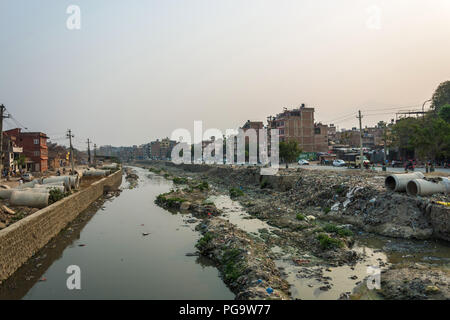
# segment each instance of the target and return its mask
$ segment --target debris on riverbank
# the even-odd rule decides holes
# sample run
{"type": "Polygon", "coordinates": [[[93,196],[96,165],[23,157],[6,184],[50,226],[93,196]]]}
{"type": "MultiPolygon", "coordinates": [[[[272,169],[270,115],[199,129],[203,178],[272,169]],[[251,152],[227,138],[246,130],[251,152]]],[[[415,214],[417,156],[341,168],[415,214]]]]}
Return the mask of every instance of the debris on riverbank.
{"type": "Polygon", "coordinates": [[[126,176],[125,178],[128,183],[129,183],[129,188],[131,189],[135,188],[138,184],[139,177],[136,173],[132,168],[127,167],[124,170],[126,176]]]}
{"type": "MultiPolygon", "coordinates": [[[[259,177],[259,168],[247,167],[192,165],[177,166],[161,162],[156,164],[152,170],[163,172],[165,177],[171,179],[175,177],[184,181],[200,179],[209,182],[216,194],[226,195],[240,203],[251,218],[267,222],[274,230],[258,235],[264,240],[264,244],[269,250],[278,247],[283,252],[282,256],[303,268],[296,277],[315,278],[314,267],[323,275],[325,270],[336,268],[355,269],[356,264],[364,270],[364,261],[370,261],[374,267],[380,267],[384,270],[388,265],[385,260],[372,261],[365,251],[353,250],[354,240],[353,233],[368,232],[393,238],[416,239],[450,239],[449,229],[448,208],[436,203],[449,201],[448,195],[440,194],[429,197],[411,197],[406,194],[387,192],[384,187],[385,177],[383,173],[353,171],[349,172],[328,172],[300,169],[280,170],[279,176],[269,177],[259,177]]],[[[357,277],[353,274],[355,286],[363,281],[367,275],[361,270],[357,277]]],[[[385,277],[386,286],[394,285],[395,277],[385,277]]],[[[333,287],[333,282],[325,279],[328,284],[322,285],[324,291],[333,287]]],[[[397,295],[384,294],[386,298],[402,299],[401,293],[397,295]]],[[[272,261],[277,260],[276,255],[268,254],[272,261]]],[[[345,295],[350,296],[346,289],[345,295]]],[[[216,259],[220,266],[220,259],[216,259]]]]}
{"type": "Polygon", "coordinates": [[[247,233],[237,228],[230,223],[220,218],[215,218],[206,220],[197,227],[204,236],[196,243],[200,253],[216,262],[221,273],[224,281],[236,295],[236,299],[241,300],[290,299],[288,294],[289,284],[283,279],[273,260],[267,256],[267,249],[264,243],[251,238],[247,233]]]}
{"type": "Polygon", "coordinates": [[[378,292],[387,299],[396,300],[450,300],[450,271],[445,271],[419,264],[414,264],[390,269],[381,274],[381,290],[378,292]]]}

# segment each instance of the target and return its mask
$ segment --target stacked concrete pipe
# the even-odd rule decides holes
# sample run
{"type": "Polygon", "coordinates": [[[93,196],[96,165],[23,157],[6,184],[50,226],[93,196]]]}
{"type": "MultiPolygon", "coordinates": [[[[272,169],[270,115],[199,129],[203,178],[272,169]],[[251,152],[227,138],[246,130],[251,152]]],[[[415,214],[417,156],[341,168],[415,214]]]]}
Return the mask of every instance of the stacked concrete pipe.
{"type": "Polygon", "coordinates": [[[17,190],[11,193],[10,204],[14,206],[24,206],[42,209],[48,206],[49,200],[49,192],[38,192],[18,191],[17,190]]]}
{"type": "Polygon", "coordinates": [[[446,193],[446,194],[450,193],[450,179],[446,178],[440,178],[439,177],[440,181],[434,182],[422,179],[415,179],[408,182],[406,191],[409,195],[414,196],[429,196],[438,193],[446,193]]]}
{"type": "Polygon", "coordinates": [[[424,175],[420,172],[414,172],[416,173],[398,174],[393,174],[388,176],[385,180],[385,185],[388,190],[398,192],[405,192],[407,187],[408,182],[415,179],[425,179],[424,175]]]}

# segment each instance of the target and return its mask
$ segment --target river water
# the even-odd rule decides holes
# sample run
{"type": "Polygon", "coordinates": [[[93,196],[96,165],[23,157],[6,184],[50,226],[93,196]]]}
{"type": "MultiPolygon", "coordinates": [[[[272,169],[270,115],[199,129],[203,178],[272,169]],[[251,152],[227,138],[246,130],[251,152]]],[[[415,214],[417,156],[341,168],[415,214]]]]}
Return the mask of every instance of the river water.
{"type": "MultiPolygon", "coordinates": [[[[194,224],[185,223],[191,215],[174,215],[154,204],[154,199],[160,194],[171,190],[172,183],[143,169],[135,168],[140,178],[137,187],[130,189],[127,182],[123,182],[120,196],[104,203],[101,209],[94,215],[70,244],[63,250],[61,255],[42,274],[25,294],[23,299],[233,299],[234,295],[225,285],[219,276],[219,272],[210,261],[198,257],[186,256],[186,254],[196,252],[195,244],[200,236],[194,229],[194,224]],[[79,266],[81,271],[81,290],[68,290],[66,283],[69,276],[66,271],[70,265],[79,266]]],[[[13,294],[9,297],[3,293],[2,298],[12,298],[13,294]]],[[[40,265],[31,259],[31,264],[40,265]]]]}

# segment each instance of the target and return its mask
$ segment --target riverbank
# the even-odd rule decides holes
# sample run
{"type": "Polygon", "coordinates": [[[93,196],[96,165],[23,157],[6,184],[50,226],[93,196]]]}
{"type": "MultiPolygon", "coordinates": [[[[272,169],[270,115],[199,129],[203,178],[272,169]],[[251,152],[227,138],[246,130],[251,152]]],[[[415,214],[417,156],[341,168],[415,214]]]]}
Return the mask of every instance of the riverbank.
{"type": "Polygon", "coordinates": [[[120,170],[109,176],[94,182],[89,186],[41,210],[35,212],[0,231],[0,266],[0,281],[8,278],[31,257],[43,247],[82,212],[105,193],[117,189],[122,180],[122,170],[120,170]]]}
{"type": "MultiPolygon", "coordinates": [[[[311,295],[303,295],[308,298],[317,295],[318,290],[324,292],[324,296],[331,298],[350,298],[353,289],[362,283],[368,274],[364,265],[369,265],[386,271],[390,266],[385,255],[381,255],[376,251],[361,250],[355,242],[355,233],[369,231],[388,236],[423,239],[432,237],[433,233],[425,230],[433,227],[424,221],[422,209],[409,204],[403,212],[397,213],[405,205],[400,201],[391,203],[395,219],[384,213],[389,206],[383,208],[377,204],[377,197],[382,203],[383,184],[384,178],[372,173],[345,175],[334,173],[327,175],[301,170],[286,170],[278,177],[260,181],[255,168],[217,168],[213,166],[177,166],[161,162],[152,162],[153,170],[169,179],[189,179],[206,182],[215,187],[205,197],[217,194],[233,195],[235,201],[239,202],[251,218],[263,221],[276,229],[260,234],[265,246],[266,257],[277,263],[282,273],[287,270],[282,278],[290,279],[290,283],[299,282],[311,289],[311,295]],[[330,275],[336,277],[348,277],[345,285],[333,285],[343,279],[330,279],[330,275]],[[349,220],[347,216],[360,216],[360,223],[349,220]],[[371,213],[367,214],[367,203],[374,204],[371,213]],[[292,265],[296,265],[296,274],[292,277],[292,265]],[[338,214],[346,218],[342,220],[335,218],[338,214]],[[335,287],[345,289],[340,294],[336,293],[341,289],[335,287]],[[396,229],[396,224],[405,227],[396,229]],[[358,210],[365,214],[355,214],[358,210]],[[361,184],[361,189],[354,188],[361,184]],[[374,225],[383,226],[377,229],[374,225]],[[281,251],[273,253],[273,249],[281,251]]],[[[177,194],[181,203],[189,202],[189,196],[177,194]]],[[[444,246],[445,256],[449,252],[444,246]]],[[[222,263],[217,259],[220,270],[222,263]]],[[[217,246],[219,252],[224,250],[217,246]]],[[[437,297],[430,294],[429,298],[437,297]]],[[[426,199],[431,202],[436,199],[426,199]]]]}

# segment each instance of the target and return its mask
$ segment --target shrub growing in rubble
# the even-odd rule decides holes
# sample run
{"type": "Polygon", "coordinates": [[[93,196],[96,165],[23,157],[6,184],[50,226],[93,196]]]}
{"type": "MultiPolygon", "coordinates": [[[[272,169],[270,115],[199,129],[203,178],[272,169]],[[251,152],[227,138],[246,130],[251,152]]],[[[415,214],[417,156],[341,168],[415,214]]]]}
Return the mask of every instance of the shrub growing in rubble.
{"type": "Polygon", "coordinates": [[[200,190],[201,191],[209,190],[209,186],[208,182],[204,182],[206,181],[202,182],[196,186],[195,187],[195,188],[200,190]]]}
{"type": "Polygon", "coordinates": [[[323,227],[323,229],[324,231],[330,233],[338,234],[340,236],[344,237],[353,236],[353,232],[347,228],[339,227],[333,224],[328,224],[323,227]]]}
{"type": "Polygon", "coordinates": [[[304,221],[306,218],[303,214],[299,213],[296,215],[296,219],[302,221],[304,221]]]}
{"type": "Polygon", "coordinates": [[[54,189],[50,189],[49,202],[49,204],[52,204],[62,199],[66,196],[66,194],[60,190],[56,188],[52,188],[54,189]]]}
{"type": "Polygon", "coordinates": [[[244,192],[241,190],[236,188],[232,188],[228,191],[230,192],[230,196],[231,198],[235,198],[240,197],[244,195],[244,192]]]}
{"type": "Polygon", "coordinates": [[[344,243],[340,240],[332,238],[327,235],[323,233],[322,233],[317,236],[317,240],[319,240],[321,248],[325,250],[343,247],[344,243]]]}
{"type": "Polygon", "coordinates": [[[187,184],[188,182],[187,178],[177,177],[176,176],[173,180],[173,183],[176,184],[180,185],[181,184],[187,184]]]}

